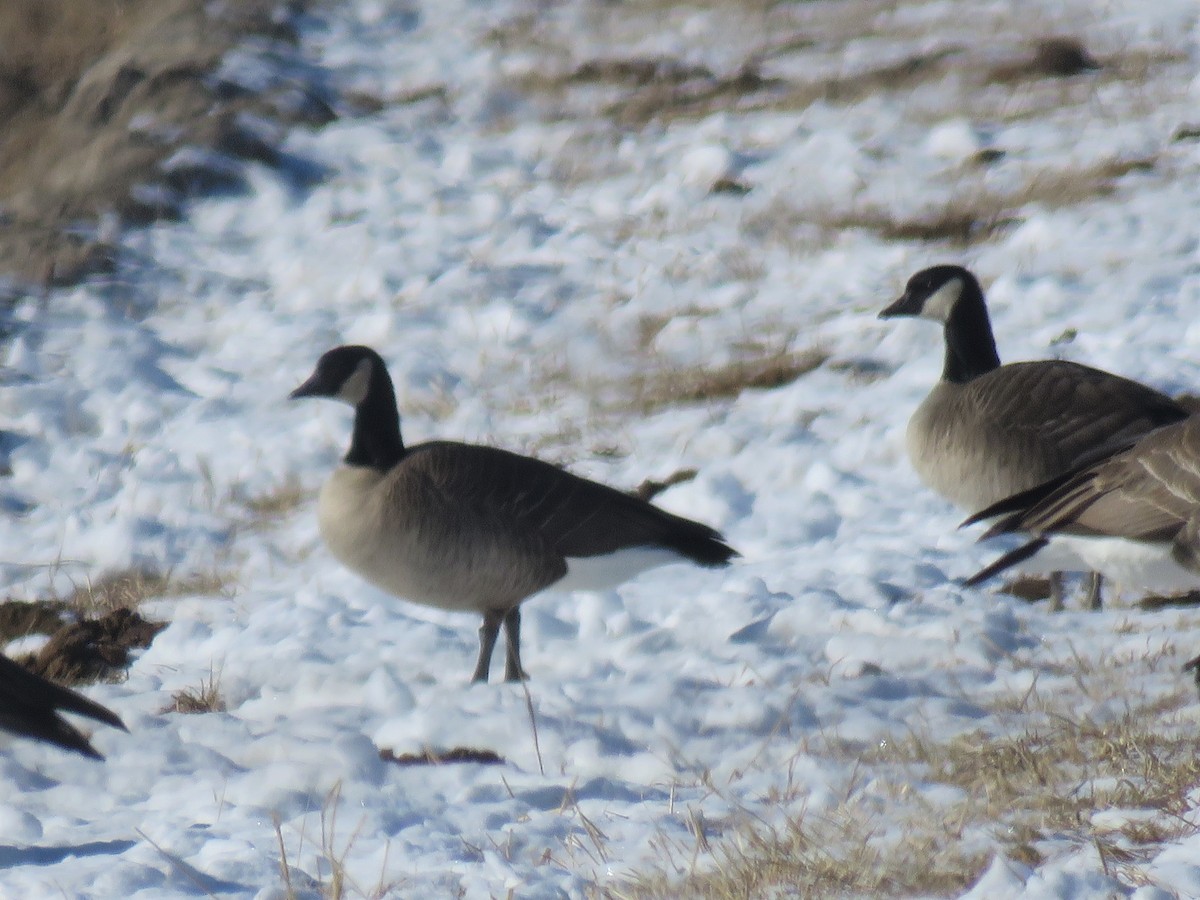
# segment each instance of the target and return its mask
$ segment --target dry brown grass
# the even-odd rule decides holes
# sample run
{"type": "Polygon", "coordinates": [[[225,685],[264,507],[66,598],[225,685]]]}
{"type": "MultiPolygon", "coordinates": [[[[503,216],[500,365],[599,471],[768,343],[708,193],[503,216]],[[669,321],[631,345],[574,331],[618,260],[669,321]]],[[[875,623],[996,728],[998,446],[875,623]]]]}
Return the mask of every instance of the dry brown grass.
{"type": "Polygon", "coordinates": [[[273,526],[285,517],[299,508],[309,499],[310,495],[297,478],[291,477],[273,488],[259,494],[247,496],[235,493],[234,502],[244,509],[249,517],[241,524],[252,531],[265,529],[273,526]]]}
{"type": "Polygon", "coordinates": [[[231,574],[222,572],[196,573],[181,576],[148,568],[135,567],[106,573],[94,580],[89,578],[61,600],[68,607],[84,615],[98,615],[118,609],[136,609],[148,601],[212,593],[227,594],[236,582],[231,574]]]}
{"type": "Polygon", "coordinates": [[[751,897],[784,896],[817,897],[951,896],[961,892],[974,881],[988,862],[985,854],[962,852],[958,840],[961,836],[953,823],[944,822],[934,825],[922,819],[909,823],[879,823],[863,810],[848,806],[828,815],[803,814],[779,828],[750,823],[737,832],[737,839],[722,841],[715,846],[713,865],[708,870],[691,872],[681,879],[663,872],[605,893],[620,900],[691,897],[713,900],[744,900],[751,897]],[[907,834],[907,839],[892,844],[879,839],[881,831],[894,829],[907,834]]]}
{"type": "Polygon", "coordinates": [[[278,815],[273,816],[278,851],[281,886],[288,900],[318,896],[327,900],[348,900],[355,897],[364,900],[382,900],[400,895],[401,883],[387,877],[388,855],[384,853],[378,880],[371,886],[360,885],[349,874],[346,862],[358,838],[361,821],[348,837],[339,838],[337,825],[338,813],[341,806],[341,783],[337,782],[324,798],[319,815],[320,836],[309,837],[302,828],[298,835],[296,857],[311,851],[306,848],[312,847],[317,854],[315,875],[296,869],[289,855],[283,825],[278,815]]]}
{"type": "Polygon", "coordinates": [[[7,643],[34,634],[52,634],[68,622],[69,615],[69,606],[61,601],[34,601],[30,602],[9,599],[0,604],[0,641],[7,643]]]}
{"type": "Polygon", "coordinates": [[[749,811],[719,837],[694,828],[694,847],[662,840],[659,867],[604,895],[623,899],[691,896],[720,899],[759,896],[953,896],[974,883],[997,853],[1036,867],[1050,845],[1095,847],[1109,875],[1130,887],[1153,883],[1143,865],[1165,844],[1197,832],[1187,817],[1200,776],[1192,718],[1177,713],[1192,704],[1191,687],[1177,679],[1173,649],[1149,657],[1091,659],[1072,653],[1056,667],[1077,684],[1078,690],[1055,689],[999,696],[986,703],[999,730],[944,737],[924,729],[868,745],[866,749],[831,738],[805,748],[844,761],[849,776],[845,802],[830,812],[811,813],[792,789],[777,791],[768,801],[788,811],[781,826],[766,825],[762,813],[749,811]],[[1157,695],[1140,696],[1130,688],[1129,674],[1169,667],[1173,681],[1157,695]],[[915,783],[955,789],[940,795],[961,798],[933,808],[915,783]],[[891,798],[881,811],[880,797],[891,798]]]}
{"type": "Polygon", "coordinates": [[[687,368],[675,367],[641,372],[632,377],[623,390],[628,409],[647,415],[674,406],[734,399],[746,390],[776,388],[788,384],[820,367],[829,358],[826,352],[815,347],[799,351],[782,349],[738,359],[720,366],[687,368]]]}
{"type": "Polygon", "coordinates": [[[943,743],[929,736],[909,735],[874,752],[867,761],[897,763],[918,768],[922,777],[962,789],[969,796],[962,811],[964,819],[979,822],[1004,822],[1012,833],[1041,834],[1075,831],[1096,839],[1090,824],[1091,813],[1111,808],[1152,809],[1167,814],[1160,822],[1135,822],[1136,833],[1143,838],[1153,831],[1152,843],[1175,838],[1195,830],[1181,817],[1190,807],[1186,794],[1200,783],[1200,759],[1196,758],[1194,737],[1183,729],[1164,728],[1158,718],[1159,708],[1127,711],[1114,721],[1099,721],[1087,715],[1072,716],[1058,714],[1009,738],[972,734],[943,743]]]}
{"type": "Polygon", "coordinates": [[[269,0],[243,0],[220,11],[201,0],[6,0],[0,6],[0,33],[5,39],[0,65],[0,200],[7,216],[0,240],[0,270],[32,282],[67,283],[111,265],[113,247],[80,233],[79,225],[110,211],[135,224],[179,212],[178,205],[213,172],[163,174],[156,166],[184,144],[212,147],[232,157],[252,157],[271,161],[272,149],[242,125],[238,115],[249,110],[278,119],[282,108],[271,108],[271,97],[252,98],[231,85],[216,85],[210,77],[225,52],[248,34],[290,41],[289,29],[274,15],[277,5],[269,0]],[[151,201],[131,190],[138,184],[159,184],[168,202],[151,201]]]}
{"type": "Polygon", "coordinates": [[[226,704],[220,689],[220,677],[218,672],[211,670],[208,678],[201,680],[200,684],[192,688],[186,688],[172,694],[172,705],[164,712],[174,712],[184,714],[196,714],[216,712],[225,712],[226,704]]]}
{"type": "Polygon", "coordinates": [[[697,469],[689,468],[674,472],[662,479],[645,479],[631,492],[638,498],[649,501],[671,487],[682,483],[686,483],[695,479],[699,473],[697,469]]]}

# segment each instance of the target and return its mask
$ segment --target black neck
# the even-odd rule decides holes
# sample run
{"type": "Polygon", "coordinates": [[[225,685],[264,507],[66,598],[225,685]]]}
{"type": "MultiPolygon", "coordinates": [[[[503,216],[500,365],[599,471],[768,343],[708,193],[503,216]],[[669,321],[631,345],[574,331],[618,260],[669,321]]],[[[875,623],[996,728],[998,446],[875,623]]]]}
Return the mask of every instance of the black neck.
{"type": "Polygon", "coordinates": [[[400,432],[400,421],[391,379],[382,366],[376,366],[371,375],[367,395],[356,409],[352,441],[344,462],[349,465],[368,467],[383,471],[390,469],[404,457],[405,451],[400,432]]]}
{"type": "Polygon", "coordinates": [[[944,329],[946,351],[942,380],[954,383],[964,383],[999,367],[1000,363],[982,291],[975,279],[964,280],[961,295],[952,308],[944,329]]]}

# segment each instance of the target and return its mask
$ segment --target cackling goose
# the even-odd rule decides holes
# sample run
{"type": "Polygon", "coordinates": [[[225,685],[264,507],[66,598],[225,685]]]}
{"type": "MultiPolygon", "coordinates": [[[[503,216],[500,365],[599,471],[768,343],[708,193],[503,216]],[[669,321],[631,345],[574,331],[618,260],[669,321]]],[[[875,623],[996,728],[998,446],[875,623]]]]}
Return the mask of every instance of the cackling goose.
{"type": "MultiPolygon", "coordinates": [[[[916,316],[943,324],[946,356],[941,379],[911,417],[907,430],[907,449],[913,466],[924,483],[961,508],[975,511],[1074,469],[1151,430],[1187,417],[1187,412],[1166,395],[1131,380],[1070,361],[1048,360],[1000,364],[983,292],[974,274],[959,265],[938,265],[912,275],[902,296],[879,314],[881,318],[916,316]]],[[[1089,605],[1099,606],[1098,585],[1094,580],[1089,605]]]]}
{"type": "Polygon", "coordinates": [[[725,566],[737,554],[713,528],[663,511],[643,500],[577,476],[548,463],[495,448],[443,440],[405,447],[392,383],[381,356],[365,346],[342,346],[324,353],[311,376],[290,396],[335,398],[355,407],[352,441],[343,462],[321,491],[318,505],[319,533],[336,558],[376,587],[413,602],[449,610],[476,611],[484,616],[474,681],[486,681],[500,626],[505,626],[507,681],[527,678],[520,661],[520,603],[542,590],[606,589],[654,566],[687,560],[708,567],[725,566]]]}
{"type": "Polygon", "coordinates": [[[0,655],[0,729],[16,735],[48,742],[95,759],[104,758],[91,745],[86,737],[59,714],[63,711],[81,715],[126,731],[121,719],[109,710],[78,693],[35,674],[7,657],[0,655]]]}

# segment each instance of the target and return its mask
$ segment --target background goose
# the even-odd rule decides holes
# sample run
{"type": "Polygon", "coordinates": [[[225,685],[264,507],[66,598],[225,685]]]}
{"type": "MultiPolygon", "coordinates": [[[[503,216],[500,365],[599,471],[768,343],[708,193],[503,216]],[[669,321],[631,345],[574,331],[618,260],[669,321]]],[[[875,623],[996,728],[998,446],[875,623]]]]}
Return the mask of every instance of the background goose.
{"type": "MultiPolygon", "coordinates": [[[[912,316],[930,319],[944,325],[945,361],[941,378],[911,418],[907,430],[907,448],[913,466],[924,483],[961,508],[975,511],[1065,474],[1154,429],[1187,418],[1187,411],[1166,395],[1131,380],[1070,361],[1048,360],[1000,364],[982,288],[973,274],[959,265],[938,265],[912,275],[902,296],[879,314],[881,318],[912,316]]],[[[1099,607],[1099,583],[1094,578],[1089,593],[1089,607],[1099,607]]],[[[1057,577],[1052,607],[1062,606],[1057,577]]]]}
{"type": "Polygon", "coordinates": [[[355,408],[352,442],[343,462],[321,491],[318,514],[320,533],[336,558],[375,586],[411,601],[450,610],[476,611],[484,615],[474,681],[486,681],[499,627],[505,625],[507,681],[527,678],[520,662],[520,603],[550,586],[563,590],[608,588],[654,566],[687,560],[708,567],[725,566],[736,553],[713,528],[666,512],[649,503],[538,460],[494,448],[439,440],[406,448],[402,441],[393,386],[381,356],[366,346],[342,346],[324,353],[311,376],[290,396],[322,396],[342,400],[355,408]]]}
{"type": "Polygon", "coordinates": [[[102,758],[85,737],[59,714],[59,710],[78,714],[123,730],[125,726],[114,713],[80,694],[37,675],[4,656],[0,656],[0,729],[21,736],[48,742],[96,759],[102,758]]]}
{"type": "Polygon", "coordinates": [[[968,584],[977,584],[1042,551],[1053,534],[1077,535],[1078,552],[1097,570],[1138,588],[1168,592],[1200,587],[1200,418],[1195,417],[1151,433],[1122,451],[1071,474],[1004,500],[972,516],[966,523],[1001,516],[981,539],[1018,530],[1034,535],[1031,541],[1004,556],[969,579],[968,584]]]}

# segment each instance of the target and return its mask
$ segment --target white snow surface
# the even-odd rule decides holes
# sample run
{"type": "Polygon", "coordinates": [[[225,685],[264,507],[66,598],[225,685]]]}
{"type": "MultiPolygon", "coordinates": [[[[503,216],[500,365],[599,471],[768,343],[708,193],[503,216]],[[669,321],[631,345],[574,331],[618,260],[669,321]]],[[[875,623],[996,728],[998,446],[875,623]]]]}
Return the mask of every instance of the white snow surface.
{"type": "MultiPolygon", "coordinates": [[[[917,268],[947,259],[969,264],[986,284],[1003,358],[1069,357],[1179,392],[1200,388],[1200,142],[1171,140],[1177,126],[1196,123],[1196,13],[1193,2],[1030,3],[1018,26],[1082,30],[1094,52],[1154,58],[1142,78],[1087,75],[1071,84],[995,86],[996,111],[1079,90],[1092,99],[1020,116],[963,107],[955,78],[803,108],[716,111],[628,128],[520,93],[512,80],[598,58],[667,54],[726,73],[776,26],[714,3],[621,22],[627,4],[347,0],[310,23],[303,40],[342,86],[398,98],[441,84],[445,94],[290,135],[286,149],[328,170],[311,188],[254,168],[248,195],[194,203],[187,220],[125,234],[129,259],[114,276],[18,303],[0,391],[0,426],[13,433],[0,576],[9,594],[35,599],[128,567],[230,576],[229,591],[154,601],[145,612],[169,624],[120,682],[85,689],[121,715],[131,732],[95,731],[104,764],[21,741],[0,756],[0,896],[23,897],[286,896],[277,821],[296,895],[316,896],[335,856],[359,891],[402,897],[578,897],[670,860],[681,871],[713,864],[692,831],[755,816],[767,825],[856,803],[877,810],[881,840],[898,799],[894,786],[863,775],[855,754],[905,735],[1002,734],[1013,727],[995,701],[1030,691],[1077,693],[1088,704],[1072,661],[1130,658],[1128,694],[1140,701],[1188,687],[1178,665],[1200,649],[1195,613],[1132,609],[1125,593],[1101,614],[1059,613],[957,582],[999,552],[955,528],[962,515],[919,484],[904,455],[904,424],[941,370],[941,334],[931,322],[875,320],[917,268]],[[314,496],[349,442],[350,413],[341,403],[285,400],[325,349],[347,341],[375,346],[391,366],[409,443],[435,437],[487,442],[543,456],[622,488],[691,467],[699,474],[658,497],[663,507],[717,526],[743,555],[727,570],[661,567],[608,592],[540,595],[524,607],[526,685],[469,685],[478,621],[387,597],[338,566],[317,539],[314,496]],[[964,251],[821,227],[822,214],[853,208],[915,218],[980,185],[999,187],[1106,159],[1154,155],[1154,168],[1120,177],[1111,194],[1073,204],[1029,203],[1015,226],[964,251]],[[658,407],[634,401],[683,373],[717,368],[753,349],[827,352],[827,364],[781,388],[658,407]],[[494,750],[504,764],[398,768],[378,755],[460,747],[494,750]],[[227,710],[198,716],[166,712],[173,693],[217,676],[227,710]],[[299,484],[305,499],[274,522],[259,521],[252,502],[299,484]],[[963,169],[974,142],[1007,152],[987,172],[963,169]],[[548,41],[505,50],[504,29],[537,29],[548,41]],[[735,178],[749,193],[708,193],[720,177],[735,178]],[[552,36],[567,55],[538,54],[552,36]]],[[[962,839],[995,855],[971,897],[1200,896],[1200,838],[1187,832],[1139,864],[1149,886],[1135,887],[1088,842],[1047,835],[1036,868],[1005,858],[1000,834],[973,827],[962,839]]],[[[764,73],[850,73],[922,50],[971,43],[991,21],[1013,28],[1007,3],[864,4],[878,20],[869,38],[836,44],[832,35],[764,62],[764,73]]],[[[913,778],[934,818],[954,804],[943,785],[913,778]]],[[[799,22],[822,4],[784,4],[799,22]]],[[[1173,715],[1200,721],[1194,697],[1173,715]]]]}

